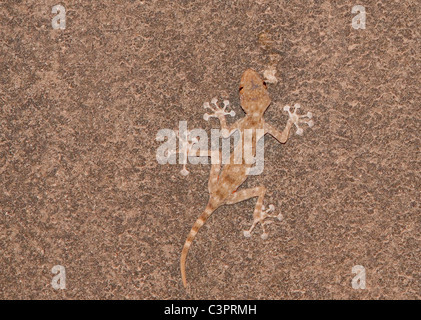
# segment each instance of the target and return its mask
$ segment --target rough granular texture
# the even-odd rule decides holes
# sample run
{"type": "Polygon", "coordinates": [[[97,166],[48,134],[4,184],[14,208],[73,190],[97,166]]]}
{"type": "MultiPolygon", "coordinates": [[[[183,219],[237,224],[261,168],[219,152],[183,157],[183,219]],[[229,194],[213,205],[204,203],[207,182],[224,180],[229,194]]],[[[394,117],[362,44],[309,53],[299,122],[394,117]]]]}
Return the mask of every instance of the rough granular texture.
{"type": "Polygon", "coordinates": [[[0,299],[416,299],[420,299],[421,236],[420,195],[420,14],[418,1],[363,1],[367,12],[366,29],[353,29],[350,1],[218,1],[214,0],[182,1],[64,1],[67,18],[65,30],[53,30],[51,9],[58,1],[5,1],[0,6],[0,299]],[[268,86],[273,101],[264,118],[281,130],[288,119],[282,106],[297,103],[314,114],[315,127],[281,145],[268,136],[265,140],[265,169],[262,175],[249,178],[243,187],[263,185],[268,189],[264,204],[274,204],[285,220],[268,225],[269,237],[265,242],[259,236],[260,228],[248,239],[241,234],[251,223],[255,199],[218,209],[198,234],[188,256],[187,275],[191,288],[186,291],[182,286],[179,265],[181,249],[190,228],[208,201],[207,182],[210,165],[189,165],[190,175],[180,176],[181,165],[159,165],[155,157],[161,142],[154,140],[159,129],[178,127],[178,121],[186,120],[189,128],[218,128],[218,122],[204,122],[202,103],[215,97],[230,100],[238,118],[244,115],[239,105],[238,84],[243,71],[252,67],[260,73],[275,68],[278,82],[268,86]],[[66,290],[54,290],[51,284],[55,264],[66,267],[66,290]],[[353,267],[360,264],[366,271],[366,290],[352,289],[353,267]]]}

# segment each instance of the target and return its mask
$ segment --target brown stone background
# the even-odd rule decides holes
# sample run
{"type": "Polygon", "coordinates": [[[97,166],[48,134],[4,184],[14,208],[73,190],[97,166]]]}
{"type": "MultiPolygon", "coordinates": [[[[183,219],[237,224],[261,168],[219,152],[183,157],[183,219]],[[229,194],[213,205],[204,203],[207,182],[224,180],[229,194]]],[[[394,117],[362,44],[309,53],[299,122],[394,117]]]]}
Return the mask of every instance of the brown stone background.
{"type": "Polygon", "coordinates": [[[186,0],[182,1],[61,1],[68,13],[66,30],[52,30],[52,8],[60,1],[0,1],[0,299],[420,299],[420,70],[420,10],[418,1],[257,1],[186,0]],[[268,188],[265,204],[273,203],[285,220],[269,225],[269,240],[260,240],[260,227],[249,240],[241,234],[250,225],[255,199],[219,209],[199,232],[188,257],[187,271],[191,289],[186,293],[180,280],[179,257],[186,235],[207,201],[208,165],[191,165],[188,177],[180,176],[181,165],[158,165],[155,156],[160,143],[154,140],[159,129],[177,127],[179,119],[187,121],[190,128],[218,128],[218,122],[204,122],[202,104],[215,96],[230,100],[239,119],[243,114],[239,106],[238,85],[243,70],[251,67],[261,73],[271,67],[276,68],[279,82],[268,86],[273,102],[264,119],[281,129],[288,120],[282,106],[301,102],[303,112],[312,111],[316,125],[301,137],[294,134],[284,146],[269,137],[265,140],[265,172],[246,181],[246,186],[264,185],[268,188]],[[364,265],[367,273],[367,290],[353,290],[351,285],[353,265],[364,265]],[[64,265],[67,273],[67,290],[54,290],[51,286],[53,265],[64,265]],[[367,9],[366,30],[353,30],[351,8],[358,3],[367,9]]]}

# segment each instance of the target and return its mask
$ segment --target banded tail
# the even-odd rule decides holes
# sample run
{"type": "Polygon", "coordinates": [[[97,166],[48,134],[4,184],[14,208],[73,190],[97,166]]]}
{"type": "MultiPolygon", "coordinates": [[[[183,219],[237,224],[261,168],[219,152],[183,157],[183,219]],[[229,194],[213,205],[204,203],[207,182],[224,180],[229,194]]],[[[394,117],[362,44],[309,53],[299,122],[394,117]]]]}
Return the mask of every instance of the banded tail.
{"type": "Polygon", "coordinates": [[[208,204],[204,211],[199,217],[194,224],[189,234],[188,235],[183,248],[181,255],[180,264],[182,279],[183,284],[186,289],[187,286],[186,275],[185,268],[186,260],[189,249],[196,235],[199,230],[204,224],[210,216],[215,210],[217,208],[214,208],[209,202],[208,204]]]}

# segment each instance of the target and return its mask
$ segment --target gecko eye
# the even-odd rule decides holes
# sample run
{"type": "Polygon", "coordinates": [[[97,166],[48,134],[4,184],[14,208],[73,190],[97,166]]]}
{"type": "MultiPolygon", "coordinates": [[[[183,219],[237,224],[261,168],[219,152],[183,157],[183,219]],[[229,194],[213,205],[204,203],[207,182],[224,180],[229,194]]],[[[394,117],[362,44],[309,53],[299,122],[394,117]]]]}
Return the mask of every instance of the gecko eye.
{"type": "Polygon", "coordinates": [[[243,90],[244,87],[240,87],[239,90],[240,93],[242,89],[243,90]]]}
{"type": "Polygon", "coordinates": [[[267,85],[265,81],[263,81],[263,85],[266,89],[267,87],[267,85]]]}

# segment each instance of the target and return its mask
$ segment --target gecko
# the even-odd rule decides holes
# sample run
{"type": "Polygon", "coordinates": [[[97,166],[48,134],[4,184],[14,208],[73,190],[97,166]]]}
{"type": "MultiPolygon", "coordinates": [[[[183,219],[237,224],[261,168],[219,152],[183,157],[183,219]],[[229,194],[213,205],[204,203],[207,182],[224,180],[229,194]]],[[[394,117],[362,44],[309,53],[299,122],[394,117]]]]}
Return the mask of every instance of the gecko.
{"type": "MultiPolygon", "coordinates": [[[[220,163],[212,163],[208,182],[209,200],[204,210],[195,222],[188,235],[183,247],[180,260],[180,265],[183,287],[187,288],[186,269],[186,261],[189,250],[197,233],[214,211],[223,205],[231,205],[251,198],[258,197],[253,214],[253,221],[249,230],[244,231],[244,236],[249,238],[256,225],[260,223],[263,230],[262,239],[267,239],[268,235],[264,226],[272,221],[265,220],[269,217],[276,217],[269,213],[275,210],[272,204],[267,210],[262,203],[267,189],[263,186],[240,190],[237,190],[248,177],[248,173],[253,164],[248,164],[243,157],[242,162],[234,161],[234,151],[230,156],[229,162],[222,167],[220,163]]],[[[283,110],[288,112],[289,118],[285,127],[282,131],[278,131],[275,127],[265,122],[263,116],[271,102],[265,81],[252,69],[247,69],[242,75],[239,88],[240,104],[246,115],[229,127],[226,122],[225,116],[229,113],[232,117],[233,112],[225,112],[228,102],[224,101],[224,107],[218,106],[216,97],[211,102],[213,107],[208,103],[203,104],[205,108],[211,109],[213,113],[204,115],[204,119],[207,120],[213,117],[218,118],[221,126],[221,132],[225,132],[224,139],[237,131],[240,133],[240,138],[244,143],[244,129],[261,129],[261,133],[270,135],[283,144],[288,140],[293,124],[297,129],[296,134],[302,135],[303,129],[299,127],[299,123],[306,123],[309,127],[313,127],[312,115],[310,111],[305,115],[296,114],[301,105],[295,103],[293,112],[290,111],[290,106],[285,106],[283,110]]],[[[252,155],[256,154],[256,145],[261,136],[252,136],[252,155]]],[[[283,215],[276,216],[281,220],[283,215]]],[[[240,148],[245,144],[239,144],[240,148]]]]}

